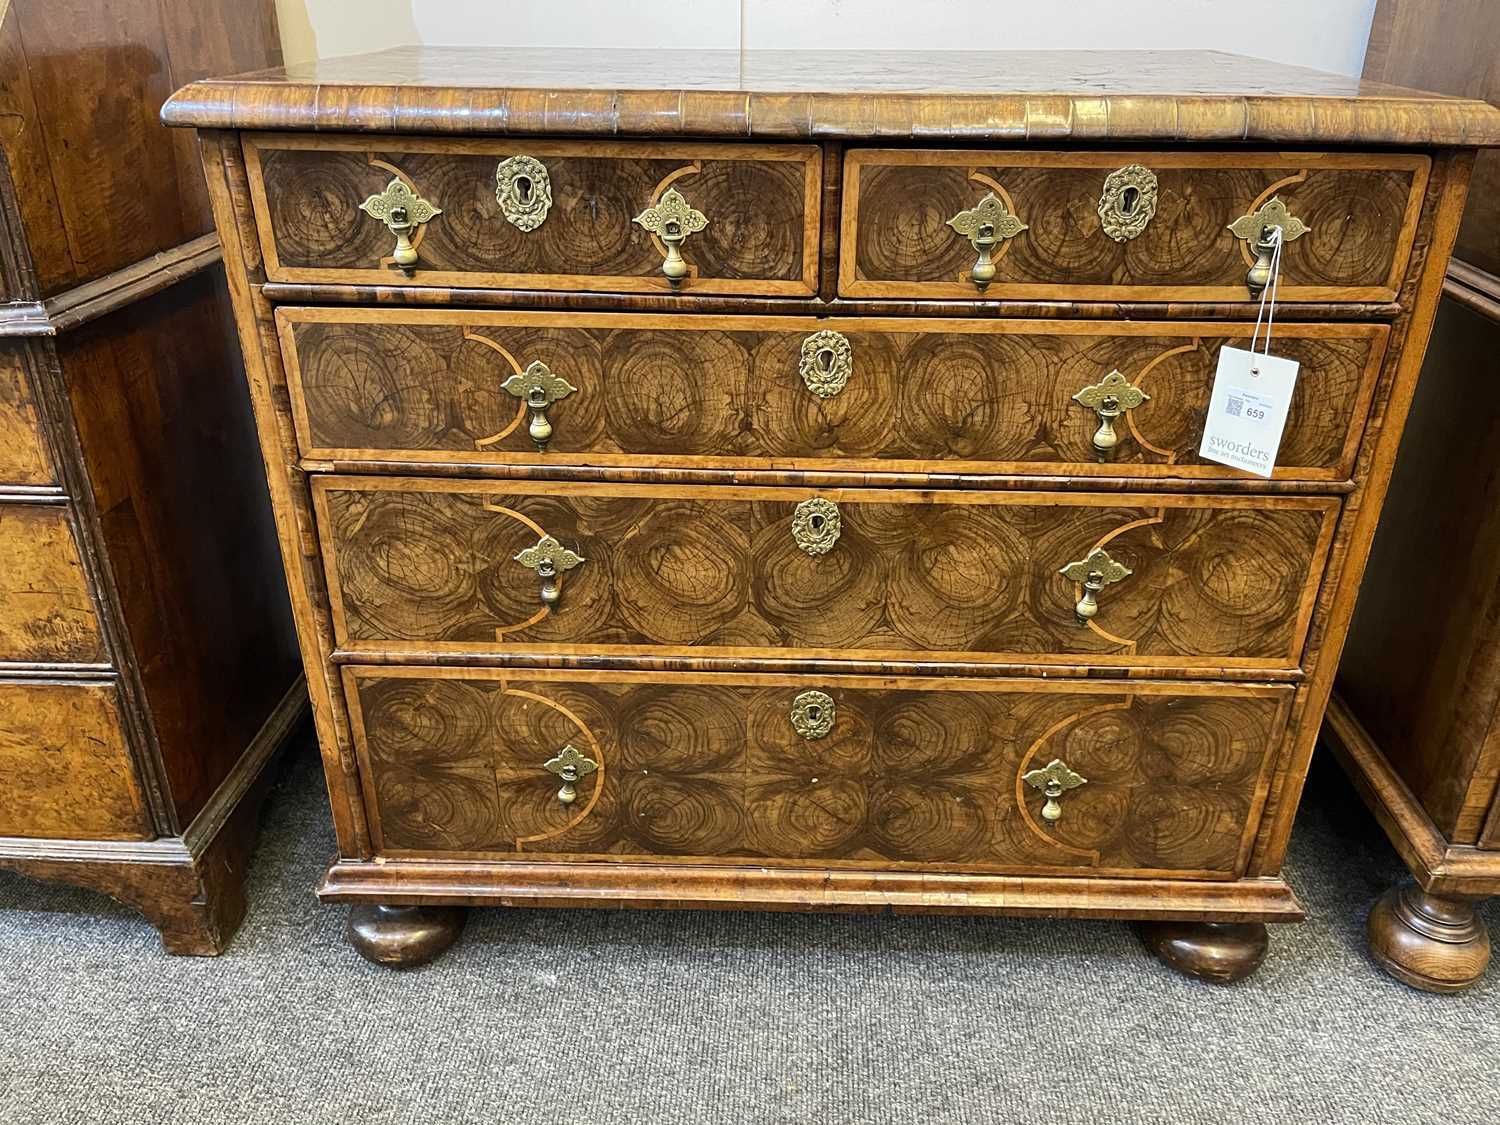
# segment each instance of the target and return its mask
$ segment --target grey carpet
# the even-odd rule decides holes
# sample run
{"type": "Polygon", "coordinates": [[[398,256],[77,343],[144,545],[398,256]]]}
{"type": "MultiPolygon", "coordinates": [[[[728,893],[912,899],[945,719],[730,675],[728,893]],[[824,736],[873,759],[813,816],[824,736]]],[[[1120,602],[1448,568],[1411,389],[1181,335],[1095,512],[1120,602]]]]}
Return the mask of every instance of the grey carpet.
{"type": "Polygon", "coordinates": [[[1122,923],[727,913],[476,911],[460,944],[433,966],[399,974],[363,963],[342,941],[343,909],[317,905],[311,890],[333,846],[319,772],[310,750],[294,756],[270,802],[252,875],[250,916],[228,952],[219,959],[167,958],[141,918],[93,893],[0,875],[0,1121],[8,1125],[287,1123],[555,1123],[987,1122],[1086,1123],[1429,1122],[1460,1125],[1500,1122],[1500,979],[1458,997],[1428,997],[1384,977],[1366,957],[1362,934],[1365,905],[1401,873],[1392,853],[1336,769],[1319,762],[1295,834],[1288,872],[1311,915],[1306,924],[1275,928],[1269,962],[1252,980],[1224,990],[1179,978],[1145,954],[1122,923]]]}

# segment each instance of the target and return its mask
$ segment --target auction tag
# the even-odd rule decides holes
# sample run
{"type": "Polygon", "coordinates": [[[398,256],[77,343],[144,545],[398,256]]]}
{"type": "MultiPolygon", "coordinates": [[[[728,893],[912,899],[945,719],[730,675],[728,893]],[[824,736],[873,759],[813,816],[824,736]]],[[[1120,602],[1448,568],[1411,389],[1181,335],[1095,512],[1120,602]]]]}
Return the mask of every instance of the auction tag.
{"type": "Polygon", "coordinates": [[[1225,346],[1221,350],[1199,453],[1201,457],[1268,478],[1272,475],[1298,373],[1300,363],[1284,358],[1225,346]]]}

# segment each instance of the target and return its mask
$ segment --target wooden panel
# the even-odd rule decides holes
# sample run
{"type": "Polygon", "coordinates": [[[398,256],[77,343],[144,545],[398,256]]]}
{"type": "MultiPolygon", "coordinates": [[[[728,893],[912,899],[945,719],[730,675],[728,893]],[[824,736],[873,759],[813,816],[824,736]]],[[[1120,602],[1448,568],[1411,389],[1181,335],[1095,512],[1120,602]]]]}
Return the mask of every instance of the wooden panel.
{"type": "Polygon", "coordinates": [[[1323,498],[1137,497],[1024,493],[920,493],[889,490],[505,484],[323,477],[313,480],[339,642],[352,652],[618,654],[979,660],[1218,668],[1296,668],[1339,502],[1323,498]],[[1057,571],[1103,544],[1135,574],[1102,594],[1102,610],[1086,629],[1077,624],[1073,607],[1081,591],[1057,571]],[[538,577],[513,557],[548,533],[588,560],[564,576],[559,607],[549,614],[541,607],[538,577]],[[843,533],[828,554],[810,556],[792,540],[795,504],[816,494],[838,504],[843,533]]]}
{"type": "Polygon", "coordinates": [[[1226,227],[1276,195],[1312,229],[1285,247],[1279,296],[1283,300],[1391,300],[1404,273],[1429,170],[1428,157],[1404,155],[1359,156],[1350,154],[1076,153],[851,149],[846,156],[840,291],[845,296],[973,297],[978,291],[968,277],[976,251],[945,222],[995,190],[1028,228],[996,247],[996,277],[984,297],[1221,300],[1249,299],[1245,278],[1254,256],[1226,227]],[[1156,215],[1137,238],[1117,242],[1103,232],[1097,210],[1107,174],[1136,161],[1151,167],[1159,182],[1156,215]]]}
{"type": "Polygon", "coordinates": [[[146,814],[122,729],[116,690],[107,684],[0,681],[0,836],[94,839],[144,839],[150,835],[146,814]]]}
{"type": "Polygon", "coordinates": [[[111,567],[159,741],[172,796],[185,824],[234,764],[298,674],[296,646],[237,348],[233,340],[222,273],[216,267],[60,337],[59,352],[111,567]]]}
{"type": "Polygon", "coordinates": [[[1500,346],[1500,325],[1453,302],[1444,302],[1417,392],[1339,670],[1338,692],[1440,829],[1454,844],[1474,844],[1500,774],[1500,563],[1500,459],[1493,454],[1500,440],[1500,410],[1491,408],[1493,358],[1500,346]]]}
{"type": "Polygon", "coordinates": [[[0,504],[0,661],[39,663],[106,663],[107,654],[66,508],[58,505],[0,504]]]}
{"type": "Polygon", "coordinates": [[[692,271],[679,287],[686,292],[810,296],[816,291],[821,157],[817,148],[586,142],[502,142],[393,139],[374,145],[368,138],[246,137],[246,154],[268,276],[276,280],[360,283],[379,279],[427,286],[464,285],[512,288],[665,292],[672,288],[661,272],[664,250],[634,219],[672,186],[709,219],[705,230],[688,235],[681,249],[692,271]],[[420,231],[418,267],[409,281],[389,267],[395,239],[384,225],[358,209],[364,198],[383,189],[396,175],[442,211],[420,231]],[[519,153],[534,156],[548,167],[553,204],[544,223],[525,233],[505,220],[496,197],[497,162],[519,153]]]}
{"type": "Polygon", "coordinates": [[[11,484],[38,486],[53,484],[56,478],[44,439],[34,393],[23,360],[23,352],[19,344],[0,348],[0,485],[11,484]]]}
{"type": "Polygon", "coordinates": [[[1085,687],[1022,681],[889,680],[617,674],[578,676],[448,670],[347,668],[361,766],[384,853],[495,853],[683,861],[709,858],[756,863],[1006,870],[1229,876],[1239,872],[1264,792],[1268,754],[1284,724],[1291,688],[1216,685],[1085,687]],[[1062,797],[1063,817],[1049,829],[1039,817],[1043,797],[1020,778],[1056,756],[1089,780],[1062,797]],[[836,718],[827,736],[809,741],[794,730],[788,714],[794,696],[810,687],[825,690],[835,702],[836,718]],[[559,780],[543,764],[568,743],[600,765],[580,782],[573,806],[558,801],[559,780]]]}
{"type": "MultiPolygon", "coordinates": [[[[1500,69],[1495,66],[1495,50],[1500,41],[1500,6],[1489,0],[1378,0],[1363,71],[1371,79],[1500,103],[1500,69]]],[[[1471,189],[1454,256],[1494,275],[1500,275],[1500,151],[1486,150],[1477,153],[1471,189]]]]}
{"type": "MultiPolygon", "coordinates": [[[[1232,480],[1246,475],[1197,456],[1218,351],[1225,343],[1246,346],[1249,324],[911,320],[523,313],[302,308],[277,311],[303,454],[316,460],[388,460],[440,464],[568,464],[681,467],[1008,472],[1232,480]],[[1071,396],[1116,368],[1152,397],[1118,423],[1121,442],[1109,462],[1097,462],[1092,444],[1099,417],[1071,396]],[[527,432],[525,407],[500,384],[540,360],[577,389],[547,411],[554,431],[546,452],[537,454],[527,432]],[[827,328],[847,335],[854,365],[848,385],[832,399],[813,395],[798,370],[807,335],[827,328]]],[[[1275,473],[1278,479],[1345,480],[1349,475],[1389,330],[1382,326],[1295,324],[1277,327],[1276,351],[1303,365],[1275,473]]]]}
{"type": "Polygon", "coordinates": [[[0,107],[9,123],[2,142],[10,158],[40,289],[48,295],[129,265],[212,229],[192,137],[162,128],[158,109],[178,82],[279,61],[272,0],[174,0],[112,0],[106,6],[86,0],[10,0],[0,30],[0,107]]]}

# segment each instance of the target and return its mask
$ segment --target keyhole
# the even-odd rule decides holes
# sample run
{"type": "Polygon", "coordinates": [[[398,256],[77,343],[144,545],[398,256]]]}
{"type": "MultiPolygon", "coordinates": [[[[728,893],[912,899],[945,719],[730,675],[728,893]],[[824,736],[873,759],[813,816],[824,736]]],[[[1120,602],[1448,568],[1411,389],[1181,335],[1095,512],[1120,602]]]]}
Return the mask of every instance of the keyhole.
{"type": "Polygon", "coordinates": [[[1130,217],[1134,212],[1139,202],[1140,192],[1136,187],[1127,186],[1120,196],[1119,205],[1119,211],[1123,216],[1130,217]]]}
{"type": "Polygon", "coordinates": [[[807,716],[814,724],[818,723],[821,717],[821,706],[814,704],[807,709],[807,716]]]}
{"type": "Polygon", "coordinates": [[[522,176],[515,179],[515,189],[520,203],[524,205],[530,202],[532,194],[532,185],[531,180],[527,177],[522,176]]]}
{"type": "Polygon", "coordinates": [[[832,371],[835,360],[835,355],[831,349],[825,348],[818,351],[816,358],[817,365],[820,371],[824,373],[828,373],[832,371]]]}
{"type": "Polygon", "coordinates": [[[824,529],[825,519],[822,515],[814,514],[811,518],[810,522],[813,530],[820,531],[824,529]]]}

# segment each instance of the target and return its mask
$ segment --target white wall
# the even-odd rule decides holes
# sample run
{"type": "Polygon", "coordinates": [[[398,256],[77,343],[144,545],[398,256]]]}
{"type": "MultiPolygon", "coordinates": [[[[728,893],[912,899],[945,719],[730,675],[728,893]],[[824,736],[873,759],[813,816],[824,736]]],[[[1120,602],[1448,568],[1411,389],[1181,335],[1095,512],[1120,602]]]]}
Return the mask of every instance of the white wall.
{"type": "Polygon", "coordinates": [[[849,49],[994,49],[1212,48],[1350,74],[1359,74],[1376,0],[1072,0],[490,0],[276,0],[288,62],[350,54],[410,43],[539,46],[596,46],[746,49],[840,48],[849,49]]]}

